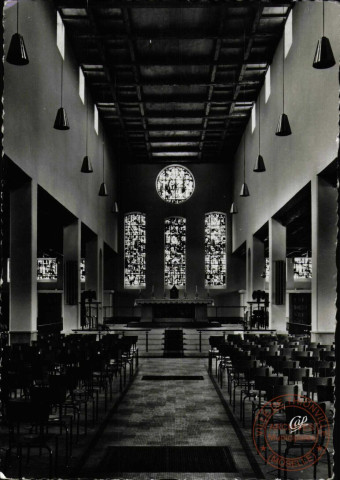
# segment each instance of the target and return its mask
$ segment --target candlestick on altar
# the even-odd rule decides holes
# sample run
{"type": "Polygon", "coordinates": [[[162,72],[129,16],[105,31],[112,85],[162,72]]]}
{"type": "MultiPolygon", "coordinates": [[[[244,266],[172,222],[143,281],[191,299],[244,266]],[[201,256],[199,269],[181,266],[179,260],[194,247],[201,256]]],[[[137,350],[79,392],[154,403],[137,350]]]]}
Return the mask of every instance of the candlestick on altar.
{"type": "Polygon", "coordinates": [[[152,296],[154,299],[155,294],[154,285],[152,285],[152,296]]]}
{"type": "Polygon", "coordinates": [[[196,284],[195,295],[197,299],[198,296],[198,288],[196,284]]]}

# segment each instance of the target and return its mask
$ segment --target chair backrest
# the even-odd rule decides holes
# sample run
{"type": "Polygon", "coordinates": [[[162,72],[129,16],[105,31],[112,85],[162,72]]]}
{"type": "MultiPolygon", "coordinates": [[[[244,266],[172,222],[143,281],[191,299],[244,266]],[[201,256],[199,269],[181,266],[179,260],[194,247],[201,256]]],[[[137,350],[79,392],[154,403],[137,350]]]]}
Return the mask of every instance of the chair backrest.
{"type": "Polygon", "coordinates": [[[46,402],[41,402],[37,403],[32,401],[23,401],[9,400],[6,405],[6,418],[10,426],[17,425],[24,423],[30,423],[40,425],[44,424],[48,421],[49,413],[49,404],[46,402]]]}
{"type": "Polygon", "coordinates": [[[278,371],[283,373],[285,370],[286,369],[298,369],[299,367],[299,363],[298,361],[288,360],[282,360],[284,361],[280,361],[277,366],[278,371]]]}
{"type": "Polygon", "coordinates": [[[312,393],[312,397],[314,397],[314,394],[317,393],[318,386],[332,386],[334,381],[332,377],[306,377],[302,379],[302,382],[303,390],[307,392],[307,397],[309,397],[312,393]]]}
{"type": "Polygon", "coordinates": [[[57,404],[61,404],[66,401],[67,391],[67,379],[66,375],[50,375],[48,380],[49,382],[50,396],[50,400],[52,405],[57,404]]]}
{"type": "Polygon", "coordinates": [[[262,391],[262,396],[275,385],[283,385],[286,379],[282,376],[269,376],[269,371],[268,369],[265,376],[255,376],[255,389],[260,391],[260,397],[262,391]]]}
{"type": "Polygon", "coordinates": [[[219,335],[220,336],[210,336],[209,339],[209,343],[212,349],[213,348],[218,348],[224,340],[224,337],[219,335]]]}
{"type": "MultiPolygon", "coordinates": [[[[276,399],[279,397],[286,396],[291,396],[292,400],[294,400],[294,396],[298,395],[298,386],[296,385],[274,385],[269,387],[267,391],[267,396],[268,400],[276,399]]],[[[287,398],[288,397],[285,397],[285,402],[287,398]]]]}
{"type": "Polygon", "coordinates": [[[307,368],[287,368],[289,369],[284,369],[283,373],[288,376],[288,380],[291,381],[301,381],[305,377],[311,377],[312,373],[311,369],[307,368]]]}
{"type": "Polygon", "coordinates": [[[335,391],[335,386],[331,385],[317,385],[317,401],[320,402],[327,402],[334,403],[334,399],[335,399],[334,395],[335,391]]]}

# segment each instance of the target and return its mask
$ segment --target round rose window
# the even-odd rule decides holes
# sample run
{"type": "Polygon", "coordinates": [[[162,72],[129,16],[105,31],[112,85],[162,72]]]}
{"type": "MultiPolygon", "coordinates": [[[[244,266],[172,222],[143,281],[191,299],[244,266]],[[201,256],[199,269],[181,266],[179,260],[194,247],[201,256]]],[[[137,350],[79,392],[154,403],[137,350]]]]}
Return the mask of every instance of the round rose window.
{"type": "Polygon", "coordinates": [[[164,168],[158,175],[156,181],[156,188],[159,195],[166,202],[177,204],[181,203],[189,199],[193,193],[195,188],[195,183],[193,175],[187,168],[180,165],[172,165],[164,168]]]}

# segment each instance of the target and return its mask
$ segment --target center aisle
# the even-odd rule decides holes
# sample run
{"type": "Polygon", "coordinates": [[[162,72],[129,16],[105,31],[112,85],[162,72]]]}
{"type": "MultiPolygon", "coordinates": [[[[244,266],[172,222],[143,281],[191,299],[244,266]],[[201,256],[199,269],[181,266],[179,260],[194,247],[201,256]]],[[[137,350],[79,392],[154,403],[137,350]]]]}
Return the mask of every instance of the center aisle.
{"type": "MultiPolygon", "coordinates": [[[[207,359],[177,358],[155,358],[142,360],[136,377],[124,399],[112,416],[97,443],[94,447],[81,471],[81,476],[89,478],[123,478],[143,480],[167,478],[184,480],[205,479],[219,480],[241,478],[255,478],[253,470],[234,430],[206,370],[207,359]],[[128,453],[131,457],[132,472],[118,472],[114,469],[108,476],[108,456],[111,463],[116,461],[109,456],[118,456],[117,450],[110,447],[227,447],[222,454],[229,458],[230,462],[228,473],[215,472],[203,473],[178,472],[169,470],[154,473],[136,472],[135,456],[141,451],[132,448],[128,453]],[[142,377],[157,376],[194,376],[194,379],[150,379],[142,377]]],[[[205,459],[199,451],[195,453],[190,449],[175,449],[180,455],[198,455],[204,466],[205,459]]],[[[143,457],[149,455],[160,456],[163,452],[143,449],[143,457]]],[[[216,466],[215,456],[208,457],[210,453],[216,454],[215,449],[207,449],[208,453],[207,461],[216,466]]],[[[121,449],[122,455],[126,454],[126,450],[121,449]]],[[[154,458],[155,462],[160,459],[154,458]]]]}

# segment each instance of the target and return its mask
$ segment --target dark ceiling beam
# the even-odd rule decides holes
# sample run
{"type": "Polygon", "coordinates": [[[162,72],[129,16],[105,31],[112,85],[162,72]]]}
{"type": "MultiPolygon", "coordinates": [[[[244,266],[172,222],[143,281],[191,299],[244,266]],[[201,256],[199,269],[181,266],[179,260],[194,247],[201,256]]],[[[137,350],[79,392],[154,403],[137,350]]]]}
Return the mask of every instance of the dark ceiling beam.
{"type": "MultiPolygon", "coordinates": [[[[170,132],[168,133],[186,131],[202,132],[203,130],[202,126],[195,124],[194,125],[190,124],[186,125],[187,124],[177,125],[172,124],[168,125],[149,125],[149,132],[170,132]]],[[[135,126],[131,126],[127,125],[127,133],[145,132],[142,127],[135,126]]],[[[221,127],[211,126],[208,125],[207,132],[222,132],[224,127],[222,125],[221,127]]],[[[241,132],[234,132],[230,133],[228,132],[225,136],[241,136],[241,132]]]]}
{"type": "MultiPolygon", "coordinates": [[[[233,34],[221,33],[221,35],[204,33],[202,31],[196,32],[186,32],[182,31],[174,33],[161,32],[153,32],[133,34],[130,38],[134,41],[141,40],[164,40],[168,41],[183,40],[215,40],[220,39],[224,41],[239,41],[239,45],[232,44],[232,48],[236,48],[243,45],[240,39],[240,32],[236,32],[233,34]]],[[[86,33],[75,33],[73,35],[75,39],[87,39],[91,38],[109,42],[110,41],[123,40],[128,41],[130,37],[126,34],[116,32],[104,33],[99,33],[94,36],[86,33]]],[[[273,39],[279,38],[279,35],[275,32],[259,32],[246,36],[246,41],[253,37],[254,39],[271,41],[273,39]]],[[[63,15],[62,17],[66,24],[68,23],[72,23],[72,19],[68,18],[63,15]]],[[[228,45],[223,45],[224,49],[228,45]]]]}
{"type": "MultiPolygon", "coordinates": [[[[250,115],[247,113],[237,113],[229,114],[217,113],[205,115],[205,114],[189,111],[180,111],[178,112],[156,112],[146,112],[146,116],[148,120],[171,119],[190,119],[211,120],[224,120],[227,118],[246,119],[250,115]]],[[[123,113],[124,120],[140,120],[140,116],[135,114],[123,113]]],[[[104,115],[105,118],[118,118],[118,115],[104,115]]],[[[149,125],[151,128],[152,124],[149,125]]]]}
{"type": "MultiPolygon", "coordinates": [[[[208,90],[207,101],[205,105],[205,114],[203,124],[203,130],[201,136],[199,147],[200,154],[199,155],[199,159],[202,160],[202,152],[204,144],[208,122],[211,106],[211,100],[213,95],[214,89],[213,85],[216,79],[217,67],[219,59],[222,46],[222,40],[223,39],[219,38],[215,41],[215,45],[213,61],[214,64],[209,66],[211,70],[210,75],[210,85],[208,90]]],[[[223,31],[226,15],[226,9],[224,9],[220,19],[219,29],[218,33],[220,38],[223,31]]]]}
{"type": "MultiPolygon", "coordinates": [[[[219,88],[233,88],[236,84],[233,82],[212,82],[199,80],[195,81],[193,78],[191,81],[187,80],[180,81],[178,80],[173,80],[161,79],[158,81],[152,80],[154,81],[143,80],[140,84],[140,86],[161,86],[159,87],[166,86],[174,87],[181,86],[185,86],[190,87],[194,86],[203,87],[209,87],[211,86],[219,88]]],[[[260,80],[242,81],[240,86],[249,87],[258,87],[261,82],[260,80]]],[[[132,83],[129,81],[124,82],[119,80],[116,85],[117,87],[134,88],[136,87],[136,83],[132,83]]],[[[100,85],[107,82],[94,82],[94,85],[100,85]]]]}
{"type": "MultiPolygon", "coordinates": [[[[177,136],[174,136],[170,137],[154,137],[150,139],[150,143],[157,145],[159,143],[165,144],[164,143],[176,145],[179,144],[197,144],[198,146],[199,141],[199,137],[187,136],[183,136],[179,137],[177,136]]],[[[143,140],[135,139],[131,138],[130,141],[133,145],[144,145],[143,140]]],[[[214,143],[218,142],[219,140],[218,138],[215,142],[212,140],[206,141],[206,143],[214,143]]]]}
{"type": "MultiPolygon", "coordinates": [[[[175,100],[173,96],[169,96],[151,97],[144,94],[144,103],[151,103],[154,105],[161,105],[166,104],[167,106],[172,105],[189,105],[200,106],[205,103],[206,99],[203,96],[199,97],[192,97],[188,96],[185,98],[181,97],[177,97],[175,100]]],[[[133,100],[126,100],[120,97],[119,101],[121,108],[135,106],[139,106],[139,101],[133,100]]],[[[217,100],[213,99],[211,103],[215,106],[225,106],[229,104],[233,100],[217,100]]]]}
{"type": "MultiPolygon", "coordinates": [[[[103,65],[103,69],[106,77],[111,95],[113,101],[116,105],[117,112],[119,113],[119,121],[122,129],[124,133],[124,137],[129,155],[133,154],[132,153],[129,143],[127,135],[125,133],[125,128],[124,121],[121,115],[120,116],[120,111],[119,106],[117,102],[116,91],[114,86],[114,82],[110,72],[106,64],[106,59],[105,48],[101,40],[97,40],[97,47],[100,58],[103,65]]],[[[98,33],[98,29],[97,27],[95,18],[90,7],[87,10],[87,15],[91,23],[93,30],[94,34],[98,33]]],[[[82,6],[84,7],[84,2],[82,6]]]]}
{"type": "MultiPolygon", "coordinates": [[[[172,105],[187,105],[200,106],[206,102],[206,96],[191,95],[189,94],[184,97],[177,96],[171,95],[158,96],[152,95],[144,95],[144,104],[151,103],[154,105],[161,105],[166,104],[167,106],[172,105]]],[[[233,102],[233,98],[223,99],[223,97],[228,95],[228,93],[220,93],[215,92],[213,99],[211,102],[212,105],[217,107],[226,106],[233,102]]],[[[139,102],[136,100],[125,99],[124,93],[120,93],[118,98],[121,108],[128,107],[138,106],[139,102]]],[[[251,102],[255,100],[255,96],[248,93],[248,97],[246,97],[246,102],[251,102]]]]}
{"type": "MultiPolygon", "coordinates": [[[[243,84],[243,80],[246,69],[245,65],[246,65],[254,42],[254,38],[253,36],[258,28],[265,5],[262,3],[260,3],[253,22],[251,29],[251,35],[248,41],[245,39],[243,65],[240,71],[238,78],[237,83],[234,94],[234,102],[231,104],[229,112],[232,114],[237,102],[241,100],[239,98],[243,84]]],[[[230,118],[228,118],[225,123],[224,131],[222,135],[221,142],[221,147],[219,153],[219,157],[222,153],[225,136],[230,124],[230,118]]],[[[260,84],[258,90],[261,88],[260,84]]],[[[260,81],[257,83],[261,83],[260,81]]]]}
{"type": "MultiPolygon", "coordinates": [[[[103,8],[107,9],[112,8],[122,8],[126,7],[133,8],[169,8],[173,7],[184,8],[210,8],[222,6],[231,7],[234,9],[239,8],[245,8],[246,2],[235,2],[235,0],[215,0],[211,1],[203,0],[196,0],[193,2],[179,0],[101,0],[89,0],[98,9],[103,8]]],[[[84,8],[84,0],[62,0],[57,2],[59,8],[73,8],[75,9],[84,8]]],[[[283,0],[279,1],[273,0],[259,0],[259,3],[266,7],[282,7],[291,5],[294,0],[283,0]]],[[[258,2],[249,2],[249,6],[258,2]]]]}
{"type": "MultiPolygon", "coordinates": [[[[118,68],[128,68],[137,66],[150,67],[179,67],[184,66],[189,67],[212,66],[225,67],[229,69],[236,68],[241,68],[243,65],[234,60],[227,61],[223,59],[219,61],[214,61],[209,58],[202,60],[194,60],[196,59],[188,60],[176,61],[165,58],[162,60],[157,58],[149,60],[142,59],[138,62],[109,62],[108,66],[118,68]]],[[[267,63],[262,55],[257,58],[253,58],[245,65],[247,69],[261,70],[267,67],[258,67],[258,64],[263,64],[267,65],[267,63]]],[[[90,72],[102,70],[101,69],[87,68],[93,66],[97,66],[98,64],[94,62],[88,62],[84,61],[81,65],[84,70],[90,72]]]]}
{"type": "Polygon", "coordinates": [[[149,135],[147,121],[145,111],[145,105],[143,99],[142,89],[140,85],[141,80],[140,67],[136,61],[136,55],[134,43],[132,39],[132,33],[130,17],[130,12],[128,8],[123,8],[122,12],[124,20],[124,25],[128,35],[128,40],[130,56],[131,60],[133,64],[133,71],[136,84],[136,92],[139,103],[140,114],[142,118],[142,122],[144,130],[145,142],[149,157],[150,155],[150,148],[149,135]]]}

